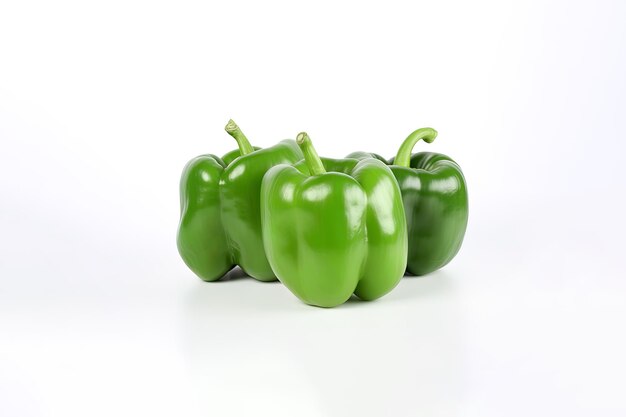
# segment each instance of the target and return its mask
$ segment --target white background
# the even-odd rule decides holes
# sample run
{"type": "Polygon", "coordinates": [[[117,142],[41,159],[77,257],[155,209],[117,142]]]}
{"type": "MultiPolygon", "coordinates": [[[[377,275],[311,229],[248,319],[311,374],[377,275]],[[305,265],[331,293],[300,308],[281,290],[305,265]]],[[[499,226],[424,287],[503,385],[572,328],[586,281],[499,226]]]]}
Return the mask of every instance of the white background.
{"type": "Polygon", "coordinates": [[[8,0],[0,4],[0,416],[102,416],[121,415],[248,416],[542,416],[625,415],[626,337],[625,208],[626,3],[618,1],[434,2],[218,2],[36,2],[8,0]],[[463,166],[470,192],[470,222],[462,251],[447,267],[424,278],[405,278],[391,294],[373,303],[351,302],[332,310],[304,306],[279,283],[263,284],[246,277],[213,284],[202,283],[186,268],[176,252],[179,174],[188,159],[205,152],[222,154],[236,146],[222,128],[232,116],[255,145],[265,147],[306,129],[322,155],[339,157],[360,149],[392,156],[400,143],[415,127],[432,126],[440,132],[434,144],[419,143],[416,149],[447,153],[463,166]]]}

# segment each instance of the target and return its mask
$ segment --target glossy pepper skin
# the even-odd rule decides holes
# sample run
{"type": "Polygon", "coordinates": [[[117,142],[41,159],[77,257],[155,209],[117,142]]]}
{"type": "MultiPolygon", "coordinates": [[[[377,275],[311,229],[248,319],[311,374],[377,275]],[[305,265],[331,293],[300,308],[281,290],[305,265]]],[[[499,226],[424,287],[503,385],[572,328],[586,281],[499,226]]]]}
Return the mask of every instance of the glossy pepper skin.
{"type": "MultiPolygon", "coordinates": [[[[468,219],[468,198],[466,181],[459,165],[445,154],[425,152],[410,155],[414,146],[421,138],[429,144],[436,138],[437,132],[429,127],[413,131],[402,144],[396,157],[389,161],[390,167],[399,185],[402,195],[408,230],[408,256],[407,271],[414,275],[424,275],[443,267],[453,259],[460,249],[466,230],[468,219]]],[[[374,157],[382,159],[379,155],[356,152],[347,157],[359,158],[374,157]]]]}
{"type": "Polygon", "coordinates": [[[268,259],[279,280],[292,292],[304,302],[315,306],[333,307],[345,302],[353,293],[362,300],[373,300],[386,294],[397,285],[405,270],[407,255],[407,233],[400,190],[389,168],[383,162],[372,159],[320,160],[307,134],[301,132],[296,139],[306,159],[294,166],[281,165],[270,169],[265,176],[261,187],[263,236],[268,259]]]}
{"type": "Polygon", "coordinates": [[[261,233],[260,200],[260,189],[263,176],[268,169],[279,164],[292,164],[304,157],[294,140],[285,140],[272,147],[263,149],[253,148],[236,124],[231,119],[225,130],[238,141],[239,149],[230,152],[222,158],[210,154],[198,156],[190,161],[183,170],[180,184],[181,214],[177,238],[177,244],[180,255],[191,270],[204,281],[215,281],[238,264],[247,274],[261,281],[271,281],[276,279],[265,255],[261,233]]]}

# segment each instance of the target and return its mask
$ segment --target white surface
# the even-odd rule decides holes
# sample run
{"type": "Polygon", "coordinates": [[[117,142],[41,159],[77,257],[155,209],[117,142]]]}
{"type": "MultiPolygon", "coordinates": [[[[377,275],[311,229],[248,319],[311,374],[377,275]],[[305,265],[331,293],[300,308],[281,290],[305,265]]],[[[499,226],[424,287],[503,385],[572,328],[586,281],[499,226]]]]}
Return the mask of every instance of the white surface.
{"type": "Polygon", "coordinates": [[[626,290],[624,260],[624,154],[626,93],[625,6],[624,2],[439,2],[428,5],[268,2],[222,2],[219,7],[192,3],[117,2],[6,2],[0,10],[0,416],[216,415],[221,416],[417,416],[624,416],[626,290]],[[437,142],[416,147],[449,154],[463,166],[471,194],[471,216],[465,244],[456,259],[444,269],[425,278],[406,278],[393,293],[373,303],[352,302],[329,311],[303,305],[280,284],[264,284],[245,278],[214,284],[202,284],[184,266],[175,249],[179,174],[186,161],[199,153],[224,153],[235,144],[221,129],[232,116],[256,145],[263,147],[307,129],[321,155],[340,157],[354,150],[370,150],[390,156],[411,130],[428,124],[439,130],[437,142]]]}

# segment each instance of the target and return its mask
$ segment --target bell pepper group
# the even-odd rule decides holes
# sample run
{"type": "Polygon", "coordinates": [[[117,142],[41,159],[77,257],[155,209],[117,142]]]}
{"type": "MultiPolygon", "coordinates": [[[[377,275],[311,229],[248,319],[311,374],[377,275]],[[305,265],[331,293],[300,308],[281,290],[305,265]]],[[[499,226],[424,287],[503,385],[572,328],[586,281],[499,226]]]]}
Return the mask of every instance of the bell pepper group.
{"type": "Polygon", "coordinates": [[[419,139],[431,144],[438,134],[433,128],[423,128],[412,132],[401,145],[395,157],[388,161],[374,153],[354,152],[342,160],[319,157],[308,135],[302,131],[295,140],[284,140],[272,147],[264,149],[254,148],[231,119],[225,129],[237,141],[239,149],[230,152],[222,158],[209,154],[194,157],[184,168],[180,184],[181,214],[177,239],[179,253],[189,268],[204,281],[216,281],[237,264],[247,274],[261,281],[279,280],[295,295],[307,304],[323,307],[332,307],[342,304],[353,295],[362,300],[373,300],[390,292],[405,274],[424,275],[443,267],[458,253],[464,237],[468,219],[468,202],[466,182],[459,165],[446,155],[427,152],[411,154],[419,139]]]}

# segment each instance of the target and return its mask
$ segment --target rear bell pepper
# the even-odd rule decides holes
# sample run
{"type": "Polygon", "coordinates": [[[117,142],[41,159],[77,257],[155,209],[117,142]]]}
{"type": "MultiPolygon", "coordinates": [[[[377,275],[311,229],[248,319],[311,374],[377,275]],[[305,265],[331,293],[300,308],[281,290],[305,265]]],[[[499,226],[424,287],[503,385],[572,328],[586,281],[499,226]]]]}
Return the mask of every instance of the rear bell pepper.
{"type": "Polygon", "coordinates": [[[231,119],[225,129],[238,143],[240,149],[229,152],[222,158],[209,154],[196,157],[187,164],[183,171],[180,184],[181,212],[177,241],[179,253],[189,268],[204,281],[215,281],[238,264],[247,274],[261,281],[271,281],[276,279],[266,257],[261,236],[260,191],[262,177],[269,168],[279,164],[294,163],[304,157],[294,140],[285,140],[272,147],[264,149],[254,148],[236,124],[231,119]]]}
{"type": "MultiPolygon", "coordinates": [[[[421,139],[428,143],[434,142],[438,132],[431,128],[422,128],[411,133],[402,144],[396,156],[389,161],[390,167],[399,185],[402,195],[408,230],[408,258],[407,271],[414,275],[424,275],[443,267],[453,259],[460,249],[466,230],[468,219],[468,199],[467,188],[464,176],[459,165],[449,157],[440,153],[423,152],[411,155],[413,147],[421,139]]],[[[379,155],[356,152],[347,157],[363,158],[368,156],[380,158],[379,155]]]]}

